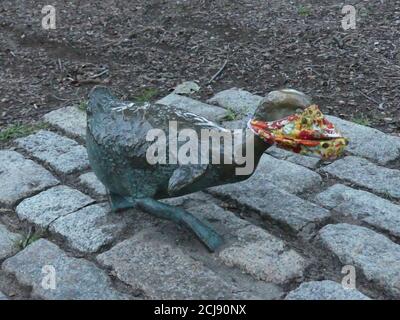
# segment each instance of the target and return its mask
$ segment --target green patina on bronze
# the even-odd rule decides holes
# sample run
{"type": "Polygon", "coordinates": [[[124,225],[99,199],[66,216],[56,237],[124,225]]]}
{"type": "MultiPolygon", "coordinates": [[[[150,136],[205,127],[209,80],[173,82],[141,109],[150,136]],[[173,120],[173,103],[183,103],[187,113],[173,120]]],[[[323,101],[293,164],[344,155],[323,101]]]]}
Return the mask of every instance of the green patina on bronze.
{"type": "MultiPolygon", "coordinates": [[[[236,175],[237,164],[211,164],[205,165],[149,164],[146,157],[146,152],[153,142],[146,141],[146,135],[150,129],[160,129],[167,133],[170,121],[176,121],[178,125],[178,130],[187,129],[195,130],[200,138],[200,129],[207,129],[226,130],[202,117],[176,108],[151,104],[138,104],[120,101],[114,97],[108,88],[102,87],[97,87],[92,90],[87,108],[87,149],[92,169],[108,190],[111,208],[115,211],[136,207],[158,217],[171,220],[193,231],[198,238],[206,245],[209,250],[214,251],[223,243],[223,239],[210,226],[183,209],[177,208],[158,201],[162,199],[184,195],[215,186],[242,181],[250,177],[253,173],[262,155],[270,145],[261,140],[258,136],[254,136],[254,170],[248,175],[236,175]]],[[[296,92],[283,92],[284,100],[281,95],[277,101],[264,100],[256,111],[254,117],[266,120],[283,117],[295,112],[298,107],[307,107],[310,103],[303,94],[296,92]]],[[[246,141],[243,141],[242,149],[246,151],[246,141]]],[[[225,146],[221,145],[221,155],[225,146]]],[[[170,149],[167,143],[167,152],[167,156],[170,149]]],[[[178,142],[178,149],[180,144],[185,142],[178,142]]]]}

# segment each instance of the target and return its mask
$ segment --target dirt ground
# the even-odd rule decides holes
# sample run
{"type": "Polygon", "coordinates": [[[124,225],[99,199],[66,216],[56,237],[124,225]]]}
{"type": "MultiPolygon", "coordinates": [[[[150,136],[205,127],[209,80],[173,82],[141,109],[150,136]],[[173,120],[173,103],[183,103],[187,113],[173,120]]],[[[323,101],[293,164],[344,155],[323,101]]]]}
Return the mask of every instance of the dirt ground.
{"type": "Polygon", "coordinates": [[[0,5],[0,131],[12,125],[31,123],[50,110],[66,105],[82,103],[93,84],[102,83],[109,85],[124,98],[140,97],[154,99],[165,95],[176,85],[186,80],[197,80],[202,89],[197,98],[206,99],[216,92],[236,86],[263,95],[273,89],[289,87],[301,90],[312,96],[325,112],[378,128],[400,136],[400,1],[389,0],[347,1],[357,8],[357,29],[345,31],[341,25],[343,2],[331,0],[293,1],[271,0],[184,0],[178,1],[156,0],[135,0],[71,1],[1,0],[0,5]],[[56,30],[43,30],[41,26],[43,5],[53,4],[57,11],[56,30]],[[220,77],[210,84],[210,80],[227,59],[226,67],[220,77]]]}

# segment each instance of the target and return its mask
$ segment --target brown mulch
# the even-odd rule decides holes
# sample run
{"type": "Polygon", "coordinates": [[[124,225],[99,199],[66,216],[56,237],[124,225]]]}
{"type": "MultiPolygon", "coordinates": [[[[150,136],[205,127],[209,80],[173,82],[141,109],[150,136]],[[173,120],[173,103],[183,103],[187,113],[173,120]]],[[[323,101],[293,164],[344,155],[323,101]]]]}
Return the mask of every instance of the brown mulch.
{"type": "Polygon", "coordinates": [[[39,119],[44,113],[64,105],[79,104],[93,85],[103,83],[110,86],[125,98],[133,98],[144,94],[148,88],[157,90],[152,99],[165,95],[176,85],[186,80],[196,80],[202,87],[197,98],[205,99],[219,91],[233,87],[241,87],[254,93],[264,95],[271,90],[284,87],[296,88],[310,94],[325,112],[369,124],[387,132],[400,135],[400,53],[400,1],[353,1],[359,13],[356,30],[344,31],[341,26],[343,1],[328,0],[296,1],[222,0],[185,0],[178,1],[156,0],[106,0],[97,2],[81,0],[52,1],[57,10],[57,29],[46,31],[41,28],[42,8],[48,1],[26,0],[1,0],[0,5],[0,130],[17,123],[28,123],[39,119]],[[226,67],[217,80],[207,83],[227,60],[226,67]]]}

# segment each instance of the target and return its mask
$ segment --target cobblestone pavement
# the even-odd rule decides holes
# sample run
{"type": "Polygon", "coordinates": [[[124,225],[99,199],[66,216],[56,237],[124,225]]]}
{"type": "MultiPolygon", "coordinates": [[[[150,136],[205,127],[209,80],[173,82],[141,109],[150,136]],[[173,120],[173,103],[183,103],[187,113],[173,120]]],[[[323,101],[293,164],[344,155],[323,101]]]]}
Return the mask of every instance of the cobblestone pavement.
{"type": "MultiPolygon", "coordinates": [[[[73,106],[51,112],[43,118],[51,127],[15,141],[9,149],[0,151],[0,299],[219,299],[400,299],[400,139],[370,128],[336,118],[329,117],[351,141],[345,157],[330,163],[272,148],[264,155],[254,176],[248,180],[240,183],[212,188],[203,192],[164,201],[187,209],[211,224],[225,239],[225,244],[218,252],[211,254],[189,233],[170,222],[156,219],[140,211],[132,210],[120,213],[110,213],[105,189],[90,170],[84,143],[85,127],[85,114],[73,106]],[[342,285],[343,278],[348,280],[355,273],[355,290],[342,285]]],[[[248,92],[232,89],[220,93],[206,103],[177,95],[166,97],[161,102],[191,109],[217,121],[233,106],[251,111],[261,98],[248,92]]],[[[231,128],[242,126],[244,121],[240,119],[224,124],[231,128]]]]}

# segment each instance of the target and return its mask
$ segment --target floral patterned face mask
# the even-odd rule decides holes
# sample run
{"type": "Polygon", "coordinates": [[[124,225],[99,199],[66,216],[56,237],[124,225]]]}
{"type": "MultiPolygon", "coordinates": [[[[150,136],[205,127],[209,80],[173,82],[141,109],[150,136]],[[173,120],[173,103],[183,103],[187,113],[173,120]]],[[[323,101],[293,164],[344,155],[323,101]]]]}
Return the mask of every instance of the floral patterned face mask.
{"type": "Polygon", "coordinates": [[[253,132],[266,142],[271,145],[275,144],[279,147],[286,149],[299,154],[317,156],[326,159],[334,159],[340,157],[349,141],[338,132],[333,124],[325,118],[317,105],[311,105],[300,114],[294,114],[283,119],[270,122],[266,122],[259,120],[250,120],[247,125],[253,132]]]}

